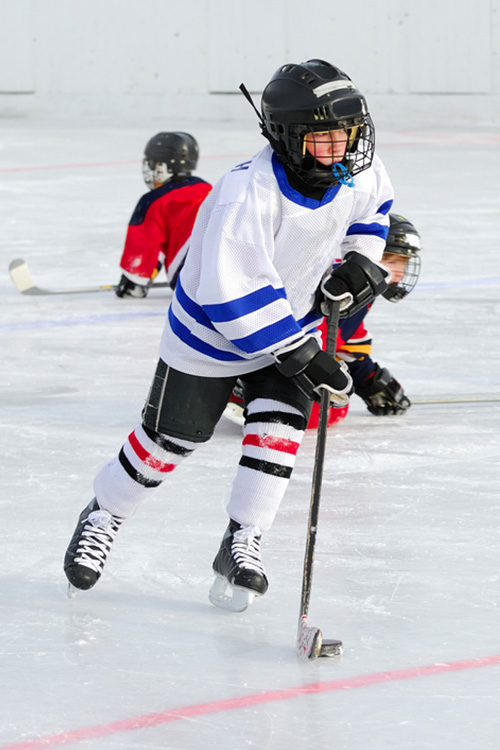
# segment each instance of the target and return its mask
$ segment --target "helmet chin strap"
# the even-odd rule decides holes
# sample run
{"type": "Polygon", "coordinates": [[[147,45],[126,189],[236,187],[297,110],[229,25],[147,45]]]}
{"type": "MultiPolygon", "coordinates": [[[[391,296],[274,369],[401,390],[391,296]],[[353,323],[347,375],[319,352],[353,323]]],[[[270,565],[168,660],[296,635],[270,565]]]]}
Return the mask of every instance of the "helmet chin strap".
{"type": "Polygon", "coordinates": [[[339,163],[334,163],[332,167],[332,172],[338,183],[344,185],[348,187],[354,187],[354,182],[353,177],[348,170],[343,164],[339,163]]]}

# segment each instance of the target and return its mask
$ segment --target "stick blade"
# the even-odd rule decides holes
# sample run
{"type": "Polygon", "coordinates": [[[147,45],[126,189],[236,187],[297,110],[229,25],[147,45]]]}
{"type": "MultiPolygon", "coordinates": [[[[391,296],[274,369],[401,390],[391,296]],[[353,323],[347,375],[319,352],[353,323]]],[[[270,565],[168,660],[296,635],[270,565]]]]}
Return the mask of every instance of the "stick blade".
{"type": "Polygon", "coordinates": [[[341,655],[343,648],[342,641],[333,639],[323,639],[321,630],[307,624],[307,616],[303,615],[299,622],[297,638],[297,653],[302,658],[310,660],[314,660],[320,657],[331,657],[341,655]]]}
{"type": "Polygon", "coordinates": [[[307,619],[304,615],[299,623],[297,638],[297,653],[302,658],[312,660],[317,659],[321,651],[322,641],[322,633],[318,628],[312,627],[307,625],[307,619]]]}
{"type": "Polygon", "coordinates": [[[26,262],[24,259],[17,258],[9,263],[9,272],[12,280],[16,288],[23,294],[36,294],[36,287],[33,281],[26,262]]]}

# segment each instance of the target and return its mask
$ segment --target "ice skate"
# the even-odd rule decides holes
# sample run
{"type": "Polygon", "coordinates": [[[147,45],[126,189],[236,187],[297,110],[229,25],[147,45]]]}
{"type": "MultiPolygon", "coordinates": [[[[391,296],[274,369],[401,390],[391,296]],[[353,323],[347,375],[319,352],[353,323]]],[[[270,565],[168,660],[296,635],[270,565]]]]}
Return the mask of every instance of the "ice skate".
{"type": "Polygon", "coordinates": [[[75,589],[86,590],[94,586],[101,574],[115,537],[123,519],[99,508],[98,501],[94,498],[82,512],[66,553],[64,563],[64,570],[69,583],[68,594],[71,598],[75,593],[75,589]]]}
{"type": "Polygon", "coordinates": [[[209,593],[209,599],[217,607],[235,612],[244,612],[256,597],[265,594],[268,588],[268,582],[260,555],[260,543],[261,535],[260,530],[255,527],[242,527],[236,522],[231,520],[222,540],[221,545],[212,565],[216,577],[209,593]]]}
{"type": "Polygon", "coordinates": [[[245,422],[244,412],[245,408],[244,395],[243,389],[239,382],[237,382],[234,387],[228,402],[222,416],[242,427],[245,422]]]}

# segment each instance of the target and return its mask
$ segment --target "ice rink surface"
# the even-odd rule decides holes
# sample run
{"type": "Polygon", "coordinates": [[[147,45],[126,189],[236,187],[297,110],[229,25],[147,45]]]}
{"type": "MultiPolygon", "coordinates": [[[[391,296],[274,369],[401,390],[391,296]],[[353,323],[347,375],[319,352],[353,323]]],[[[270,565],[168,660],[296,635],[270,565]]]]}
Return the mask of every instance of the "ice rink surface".
{"type": "Polygon", "coordinates": [[[500,436],[499,262],[500,138],[496,130],[478,125],[378,131],[378,149],[396,186],[395,210],[413,221],[423,237],[423,273],[414,294],[397,306],[380,299],[366,320],[374,337],[374,358],[394,373],[415,403],[404,417],[373,418],[355,396],[347,420],[329,431],[309,621],[345,644],[342,658],[301,662],[294,652],[315,441],[314,431],[307,434],[288,491],[273,528],[263,539],[263,555],[270,579],[270,592],[242,616],[216,610],[208,601],[212,560],[226,525],[225,505],[239,456],[240,430],[233,423],[222,421],[212,441],[200,449],[121,530],[100,584],[72,600],[66,598],[62,558],[79,513],[92,497],[92,476],[118,449],[137,422],[155,365],[169,294],[154,289],[145,300],[120,300],[112,293],[27,297],[14,290],[7,269],[12,258],[26,258],[36,283],[46,288],[115,283],[127,223],[144,186],[139,165],[144,144],[157,130],[182,129],[194,133],[203,153],[197,174],[211,182],[264,145],[250,110],[245,125],[165,122],[134,124],[3,120],[0,133],[0,294],[1,402],[0,459],[2,486],[0,505],[0,750],[40,750],[61,747],[101,750],[388,750],[496,750],[500,744],[500,511],[499,478],[500,436]]]}

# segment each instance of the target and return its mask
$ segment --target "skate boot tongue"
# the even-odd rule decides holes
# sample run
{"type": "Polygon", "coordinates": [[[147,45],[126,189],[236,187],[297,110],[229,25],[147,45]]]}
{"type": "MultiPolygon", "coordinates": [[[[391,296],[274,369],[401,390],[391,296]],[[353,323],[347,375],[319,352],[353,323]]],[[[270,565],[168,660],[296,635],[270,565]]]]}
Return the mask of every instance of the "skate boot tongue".
{"type": "Polygon", "coordinates": [[[88,517],[88,522],[94,527],[107,531],[112,527],[113,521],[113,516],[109,512],[102,510],[98,510],[91,513],[88,517]]]}

